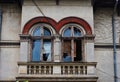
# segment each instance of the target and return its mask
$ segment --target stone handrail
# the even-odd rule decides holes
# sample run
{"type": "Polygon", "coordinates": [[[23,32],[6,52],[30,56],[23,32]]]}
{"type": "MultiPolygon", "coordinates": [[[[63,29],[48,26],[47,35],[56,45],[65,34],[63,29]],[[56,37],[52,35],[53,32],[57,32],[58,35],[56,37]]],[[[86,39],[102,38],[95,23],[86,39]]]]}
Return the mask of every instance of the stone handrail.
{"type": "Polygon", "coordinates": [[[19,62],[18,64],[19,70],[19,74],[32,75],[56,75],[54,74],[59,75],[90,75],[90,74],[94,75],[95,73],[96,64],[98,63],[94,62],[38,62],[40,63],[34,62],[35,63],[27,62],[28,63],[24,62],[19,62]]]}

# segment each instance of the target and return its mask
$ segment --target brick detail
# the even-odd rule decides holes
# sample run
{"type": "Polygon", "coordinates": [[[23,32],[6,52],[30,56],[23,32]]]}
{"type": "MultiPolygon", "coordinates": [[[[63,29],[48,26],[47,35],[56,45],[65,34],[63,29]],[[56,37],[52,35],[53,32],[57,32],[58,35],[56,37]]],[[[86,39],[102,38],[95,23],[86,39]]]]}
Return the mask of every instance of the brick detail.
{"type": "Polygon", "coordinates": [[[80,18],[76,17],[67,17],[61,20],[57,23],[56,21],[51,18],[47,17],[38,17],[34,18],[27,22],[25,25],[22,33],[24,34],[28,34],[28,33],[30,29],[34,24],[41,23],[45,23],[49,24],[55,29],[58,34],[60,30],[65,24],[74,23],[78,24],[82,26],[86,32],[87,35],[92,35],[92,30],[89,24],[84,20],[80,18]]]}

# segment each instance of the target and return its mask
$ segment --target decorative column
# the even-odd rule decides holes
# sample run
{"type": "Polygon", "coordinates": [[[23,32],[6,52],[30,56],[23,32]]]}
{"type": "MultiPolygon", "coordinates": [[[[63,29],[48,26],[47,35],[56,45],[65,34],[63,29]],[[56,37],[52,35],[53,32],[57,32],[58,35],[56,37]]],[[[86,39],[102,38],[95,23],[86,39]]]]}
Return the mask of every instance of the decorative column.
{"type": "MultiPolygon", "coordinates": [[[[94,37],[96,36],[92,35],[86,35],[85,38],[85,61],[88,62],[95,62],[94,57],[94,37]]],[[[95,73],[95,66],[88,66],[87,69],[87,74],[90,75],[94,75],[95,73]]]]}
{"type": "Polygon", "coordinates": [[[54,44],[54,62],[60,62],[61,60],[61,45],[60,36],[59,35],[55,35],[54,44]]]}
{"type": "MultiPolygon", "coordinates": [[[[28,62],[30,57],[29,56],[29,50],[30,52],[29,47],[29,40],[30,42],[29,38],[30,40],[30,35],[26,35],[20,34],[20,58],[19,62],[21,63],[25,63],[28,62]]],[[[19,68],[19,74],[27,74],[27,65],[20,65],[19,68]]]]}
{"type": "MultiPolygon", "coordinates": [[[[54,42],[54,62],[60,62],[61,60],[61,45],[60,36],[58,35],[53,36],[55,37],[54,42]]],[[[61,73],[61,66],[59,65],[54,65],[53,68],[53,74],[56,75],[60,75],[61,73]]]]}
{"type": "Polygon", "coordinates": [[[85,40],[84,45],[85,43],[84,51],[85,49],[85,61],[88,62],[94,62],[94,37],[96,36],[92,35],[86,35],[84,39],[85,40]]]}

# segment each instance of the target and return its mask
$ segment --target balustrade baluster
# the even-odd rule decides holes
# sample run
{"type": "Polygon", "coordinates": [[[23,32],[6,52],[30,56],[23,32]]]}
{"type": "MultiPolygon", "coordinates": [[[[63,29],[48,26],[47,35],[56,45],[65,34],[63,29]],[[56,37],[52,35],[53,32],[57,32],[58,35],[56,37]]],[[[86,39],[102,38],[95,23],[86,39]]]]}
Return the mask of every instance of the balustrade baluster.
{"type": "Polygon", "coordinates": [[[63,74],[66,74],[66,69],[64,65],[63,68],[63,74]]]}
{"type": "Polygon", "coordinates": [[[73,66],[73,74],[75,74],[75,66],[73,66]]]}
{"type": "Polygon", "coordinates": [[[68,73],[66,74],[70,74],[70,66],[66,66],[68,67],[68,71],[67,69],[68,73]]]}
{"type": "Polygon", "coordinates": [[[68,68],[70,67],[66,66],[65,67],[65,74],[68,74],[68,68]]]}
{"type": "Polygon", "coordinates": [[[41,74],[44,74],[44,66],[41,66],[41,74]]]}
{"type": "Polygon", "coordinates": [[[81,69],[79,65],[78,68],[78,74],[81,74],[81,71],[80,73],[81,69]]]}
{"type": "Polygon", "coordinates": [[[80,66],[80,70],[81,68],[80,73],[83,74],[83,66],[80,66]]]}
{"type": "Polygon", "coordinates": [[[78,74],[78,66],[75,66],[75,74],[78,74]]]}
{"type": "Polygon", "coordinates": [[[46,67],[46,74],[49,74],[49,68],[51,67],[47,66],[46,67]]]}
{"type": "Polygon", "coordinates": [[[39,66],[39,74],[41,74],[41,66],[39,66]]]}
{"type": "Polygon", "coordinates": [[[44,74],[46,74],[46,66],[44,66],[44,74]]]}
{"type": "Polygon", "coordinates": [[[84,71],[86,71],[85,66],[84,64],[83,69],[83,74],[85,75],[86,72],[84,71]]]}
{"type": "Polygon", "coordinates": [[[70,66],[70,74],[73,74],[73,66],[70,66]]]}
{"type": "Polygon", "coordinates": [[[32,74],[36,74],[36,66],[34,66],[33,70],[34,68],[34,73],[32,74]]]}

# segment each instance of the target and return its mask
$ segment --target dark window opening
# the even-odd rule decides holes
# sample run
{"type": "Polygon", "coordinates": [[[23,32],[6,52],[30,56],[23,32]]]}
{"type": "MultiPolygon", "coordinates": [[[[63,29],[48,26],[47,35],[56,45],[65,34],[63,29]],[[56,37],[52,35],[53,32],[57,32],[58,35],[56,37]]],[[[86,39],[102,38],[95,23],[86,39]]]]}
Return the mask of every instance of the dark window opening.
{"type": "Polygon", "coordinates": [[[74,57],[74,61],[81,61],[82,59],[82,47],[81,43],[82,45],[81,40],[75,40],[75,50],[76,54],[75,52],[76,56],[74,57]]]}
{"type": "Polygon", "coordinates": [[[64,62],[79,61],[83,60],[82,59],[82,41],[80,37],[82,36],[82,31],[81,30],[78,26],[74,25],[69,25],[71,26],[67,26],[67,28],[65,28],[64,32],[63,30],[63,57],[62,58],[64,62]]]}

